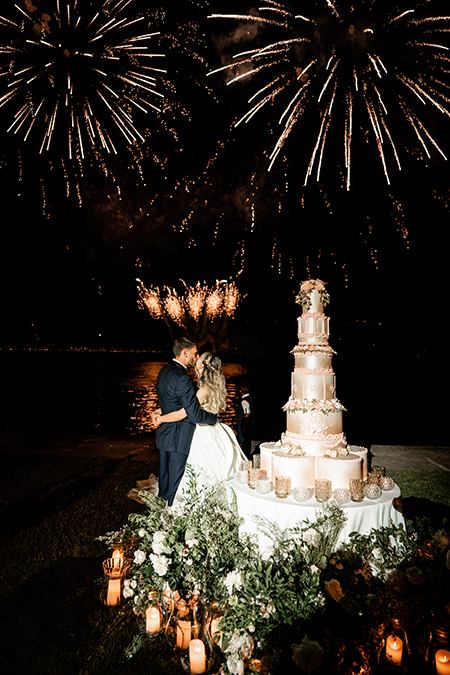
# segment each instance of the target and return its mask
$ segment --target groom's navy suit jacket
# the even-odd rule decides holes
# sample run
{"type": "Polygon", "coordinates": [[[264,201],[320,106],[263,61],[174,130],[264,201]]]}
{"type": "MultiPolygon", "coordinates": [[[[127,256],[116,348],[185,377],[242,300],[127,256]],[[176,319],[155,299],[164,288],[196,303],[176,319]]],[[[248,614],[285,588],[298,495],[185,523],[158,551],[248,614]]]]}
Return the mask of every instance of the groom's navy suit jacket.
{"type": "Polygon", "coordinates": [[[163,423],[156,429],[156,444],[159,450],[167,452],[177,452],[188,455],[196,424],[214,425],[217,421],[217,415],[205,411],[200,408],[193,382],[186,369],[176,361],[172,361],[162,368],[159,372],[156,385],[159,404],[163,415],[178,410],[183,407],[187,413],[187,417],[179,422],[169,423],[163,423]]]}

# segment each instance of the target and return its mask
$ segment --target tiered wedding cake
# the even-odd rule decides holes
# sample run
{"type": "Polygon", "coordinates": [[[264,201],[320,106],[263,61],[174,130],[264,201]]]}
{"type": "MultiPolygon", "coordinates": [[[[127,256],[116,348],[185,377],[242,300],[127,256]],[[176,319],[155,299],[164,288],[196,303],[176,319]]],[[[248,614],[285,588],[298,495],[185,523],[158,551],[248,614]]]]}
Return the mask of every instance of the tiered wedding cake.
{"type": "Polygon", "coordinates": [[[298,345],[294,348],[295,366],[292,374],[291,395],[284,408],[287,414],[287,428],[278,443],[261,443],[261,468],[266,470],[273,483],[276,475],[291,476],[291,487],[313,487],[315,478],[325,478],[331,480],[333,488],[349,488],[349,478],[365,478],[367,473],[367,449],[354,446],[348,447],[343,431],[342,414],[345,409],[336,397],[335,375],[332,366],[332,349],[329,345],[330,319],[324,313],[324,307],[329,303],[329,296],[322,281],[310,280],[302,283],[296,302],[303,307],[302,314],[298,319],[298,345]]]}

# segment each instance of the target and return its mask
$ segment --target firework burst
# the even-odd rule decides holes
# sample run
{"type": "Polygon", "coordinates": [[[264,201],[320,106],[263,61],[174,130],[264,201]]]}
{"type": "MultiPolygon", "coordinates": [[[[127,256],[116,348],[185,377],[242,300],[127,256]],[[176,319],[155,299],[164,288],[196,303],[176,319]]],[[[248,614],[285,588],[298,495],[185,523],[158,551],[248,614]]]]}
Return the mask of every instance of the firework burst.
{"type": "Polygon", "coordinates": [[[188,329],[188,322],[192,319],[195,323],[206,322],[211,322],[221,316],[233,318],[236,310],[243,298],[234,282],[218,281],[212,287],[200,282],[190,287],[182,280],[185,290],[184,295],[179,296],[175,288],[164,287],[163,292],[157,287],[151,286],[147,288],[141,280],[137,278],[139,297],[138,305],[140,309],[147,310],[153,319],[161,319],[167,317],[180,326],[188,329]]]}
{"type": "Polygon", "coordinates": [[[173,324],[181,328],[203,346],[219,351],[226,351],[228,344],[229,336],[227,327],[243,298],[234,282],[218,281],[212,286],[199,282],[194,286],[189,287],[183,280],[184,294],[180,296],[175,289],[171,287],[160,288],[152,286],[147,288],[141,280],[137,278],[139,296],[138,307],[143,310],[148,311],[152,319],[162,319],[173,337],[173,324]]]}
{"type": "Polygon", "coordinates": [[[65,158],[83,160],[88,151],[117,154],[119,145],[124,142],[128,146],[143,143],[145,132],[136,121],[142,122],[150,111],[158,111],[163,95],[157,91],[157,79],[164,71],[157,66],[162,55],[153,52],[152,46],[157,34],[149,30],[149,20],[134,5],[134,0],[102,0],[87,2],[82,0],[50,1],[24,0],[20,4],[12,5],[10,14],[0,16],[0,108],[11,117],[8,130],[30,143],[36,143],[39,152],[52,151],[65,158]]]}
{"type": "Polygon", "coordinates": [[[409,145],[427,158],[434,151],[447,158],[430,130],[434,111],[450,117],[450,86],[447,79],[450,68],[450,16],[441,15],[438,1],[404,0],[394,4],[375,0],[329,0],[280,3],[268,0],[264,6],[247,14],[213,14],[210,18],[239,21],[241,27],[237,41],[242,43],[251,37],[258,45],[227,58],[225,65],[210,72],[226,74],[228,85],[244,80],[265,78],[249,100],[251,107],[235,124],[247,123],[261,110],[280,104],[278,120],[282,130],[270,156],[269,170],[283,149],[287,139],[302,121],[306,130],[298,143],[303,151],[312,137],[313,143],[304,183],[314,174],[319,181],[326,154],[327,140],[340,137],[341,152],[346,168],[346,187],[350,188],[351,166],[354,147],[360,147],[359,139],[366,141],[371,136],[376,145],[386,180],[390,181],[388,167],[391,162],[401,168],[399,145],[409,145]],[[399,133],[405,122],[411,134],[407,141],[399,133]]]}

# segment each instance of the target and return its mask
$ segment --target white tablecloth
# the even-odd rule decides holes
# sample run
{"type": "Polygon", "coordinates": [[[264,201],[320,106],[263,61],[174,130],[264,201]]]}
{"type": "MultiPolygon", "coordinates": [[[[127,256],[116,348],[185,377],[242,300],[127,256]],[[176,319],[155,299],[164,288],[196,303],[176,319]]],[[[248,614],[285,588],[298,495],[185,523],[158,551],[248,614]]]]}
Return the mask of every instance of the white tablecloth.
{"type": "MultiPolygon", "coordinates": [[[[282,529],[290,528],[306,520],[313,522],[318,514],[322,511],[322,505],[315,500],[314,496],[305,502],[297,502],[291,494],[285,499],[276,498],[274,490],[266,495],[261,495],[244,484],[239,484],[235,477],[230,484],[236,495],[239,514],[244,520],[241,530],[249,533],[258,535],[260,549],[263,550],[273,543],[261,532],[252,517],[257,515],[276,523],[282,529]]],[[[401,508],[401,493],[399,488],[396,484],[393,490],[383,492],[379,499],[371,500],[365,498],[361,503],[349,502],[342,506],[347,520],[340,534],[338,543],[347,541],[350,533],[356,531],[362,534],[368,533],[371,529],[389,525],[391,520],[397,526],[401,524],[405,527],[405,522],[401,508]]]]}

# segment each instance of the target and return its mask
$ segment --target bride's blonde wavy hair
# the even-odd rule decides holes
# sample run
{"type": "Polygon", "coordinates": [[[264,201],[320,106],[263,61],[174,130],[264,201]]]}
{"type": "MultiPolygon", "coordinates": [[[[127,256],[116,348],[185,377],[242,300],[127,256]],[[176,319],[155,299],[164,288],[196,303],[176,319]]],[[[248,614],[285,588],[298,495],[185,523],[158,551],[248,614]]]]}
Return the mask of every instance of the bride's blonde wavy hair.
{"type": "Polygon", "coordinates": [[[220,358],[210,352],[204,352],[199,358],[196,365],[197,372],[203,364],[203,371],[198,378],[198,388],[205,386],[208,391],[207,395],[202,404],[202,408],[209,412],[217,414],[220,411],[224,411],[226,407],[227,392],[226,387],[226,379],[222,372],[222,363],[220,358]]]}

